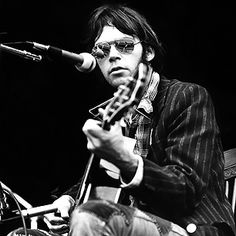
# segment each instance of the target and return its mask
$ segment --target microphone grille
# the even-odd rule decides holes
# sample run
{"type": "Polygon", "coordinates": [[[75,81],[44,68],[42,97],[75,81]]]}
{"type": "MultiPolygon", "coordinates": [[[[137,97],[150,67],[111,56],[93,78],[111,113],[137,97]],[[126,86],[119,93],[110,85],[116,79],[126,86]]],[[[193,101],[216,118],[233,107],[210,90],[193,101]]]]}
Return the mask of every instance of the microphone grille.
{"type": "Polygon", "coordinates": [[[95,69],[96,65],[96,60],[94,56],[93,56],[89,53],[80,53],[79,55],[83,58],[83,62],[80,66],[79,64],[75,65],[76,69],[80,71],[80,72],[84,72],[86,73],[90,72],[95,69]]]}

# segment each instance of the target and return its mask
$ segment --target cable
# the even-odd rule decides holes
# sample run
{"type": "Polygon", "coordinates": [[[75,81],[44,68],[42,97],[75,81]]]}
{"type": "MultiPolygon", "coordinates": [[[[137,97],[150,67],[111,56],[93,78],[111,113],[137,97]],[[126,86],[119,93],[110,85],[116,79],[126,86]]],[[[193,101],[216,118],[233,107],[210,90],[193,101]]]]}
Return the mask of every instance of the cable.
{"type": "Polygon", "coordinates": [[[28,236],[26,225],[24,217],[22,214],[22,211],[20,206],[15,196],[14,197],[14,193],[9,189],[7,189],[3,187],[4,192],[5,192],[12,197],[16,204],[20,214],[22,221],[24,230],[25,236],[28,236]]]}

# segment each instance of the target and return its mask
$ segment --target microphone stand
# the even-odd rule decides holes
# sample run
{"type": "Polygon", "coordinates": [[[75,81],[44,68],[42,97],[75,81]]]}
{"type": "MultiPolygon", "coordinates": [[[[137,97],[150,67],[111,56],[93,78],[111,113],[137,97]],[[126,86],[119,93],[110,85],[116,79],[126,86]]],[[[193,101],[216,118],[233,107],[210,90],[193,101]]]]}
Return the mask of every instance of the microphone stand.
{"type": "Polygon", "coordinates": [[[25,50],[21,50],[11,47],[8,46],[3,44],[0,44],[0,50],[2,49],[3,51],[8,52],[15,55],[22,57],[26,59],[32,60],[38,62],[40,62],[42,60],[42,56],[41,55],[37,55],[29,52],[25,50]]]}
{"type": "MultiPolygon", "coordinates": [[[[23,216],[30,216],[30,222],[31,220],[30,226],[31,224],[31,229],[37,229],[38,223],[38,218],[36,214],[33,214],[31,218],[31,216],[28,211],[28,210],[32,209],[32,210],[34,209],[32,205],[29,203],[16,193],[14,192],[7,186],[2,182],[1,183],[3,190],[4,190],[9,193],[12,193],[15,198],[22,206],[26,208],[26,210],[23,210],[23,216]]],[[[18,216],[15,218],[20,218],[20,216],[18,216]]],[[[0,223],[4,221],[2,220],[0,220],[0,223]]],[[[31,211],[30,212],[31,214],[31,211]]]]}

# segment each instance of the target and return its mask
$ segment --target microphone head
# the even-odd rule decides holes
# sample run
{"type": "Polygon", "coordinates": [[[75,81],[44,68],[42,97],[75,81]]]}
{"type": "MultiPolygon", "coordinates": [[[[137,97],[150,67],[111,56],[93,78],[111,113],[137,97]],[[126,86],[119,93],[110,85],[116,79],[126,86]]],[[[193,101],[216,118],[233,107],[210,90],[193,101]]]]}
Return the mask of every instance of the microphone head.
{"type": "Polygon", "coordinates": [[[93,56],[89,53],[81,53],[78,55],[82,57],[80,58],[83,58],[83,63],[81,64],[77,64],[75,65],[76,69],[80,71],[80,72],[84,72],[86,73],[90,72],[95,69],[96,65],[96,60],[94,56],[93,56]]]}

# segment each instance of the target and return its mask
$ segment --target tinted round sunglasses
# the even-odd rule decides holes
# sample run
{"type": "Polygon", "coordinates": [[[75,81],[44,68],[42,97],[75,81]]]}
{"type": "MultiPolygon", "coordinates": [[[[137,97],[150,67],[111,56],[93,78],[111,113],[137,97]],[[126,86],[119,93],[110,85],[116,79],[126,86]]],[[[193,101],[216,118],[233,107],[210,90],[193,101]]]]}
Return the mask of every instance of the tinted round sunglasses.
{"type": "Polygon", "coordinates": [[[95,45],[92,50],[92,53],[91,53],[95,58],[100,59],[107,57],[109,55],[111,47],[111,45],[114,45],[117,51],[118,51],[121,53],[128,54],[132,53],[136,44],[141,43],[141,41],[135,42],[131,40],[125,39],[120,39],[122,40],[118,40],[107,42],[102,42],[95,45]]]}

